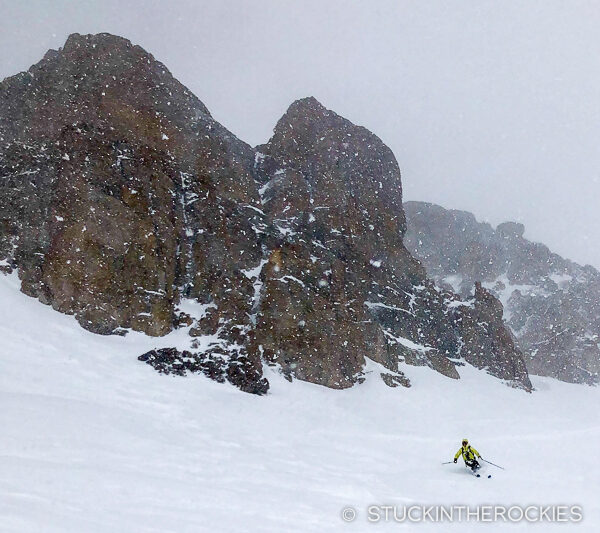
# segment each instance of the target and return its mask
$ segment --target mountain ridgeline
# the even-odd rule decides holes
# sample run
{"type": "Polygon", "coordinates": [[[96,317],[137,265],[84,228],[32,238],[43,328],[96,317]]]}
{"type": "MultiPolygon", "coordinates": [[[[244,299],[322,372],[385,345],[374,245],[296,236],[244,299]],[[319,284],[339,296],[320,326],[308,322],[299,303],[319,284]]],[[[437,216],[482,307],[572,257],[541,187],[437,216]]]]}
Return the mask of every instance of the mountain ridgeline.
{"type": "Polygon", "coordinates": [[[207,108],[148,53],[122,38],[106,34],[82,36],[74,33],[59,51],[49,51],[37,65],[0,83],[0,269],[19,272],[22,291],[61,312],[72,314],[85,329],[101,334],[125,334],[130,329],[158,337],[183,328],[189,338],[185,349],[178,345],[141,354],[139,358],[164,373],[200,372],[219,381],[227,380],[246,391],[263,395],[269,386],[263,374],[264,364],[276,367],[289,379],[299,379],[335,388],[346,388],[364,380],[366,357],[380,364],[382,378],[388,386],[411,385],[401,365],[425,365],[451,378],[459,378],[457,367],[467,362],[516,387],[532,390],[524,360],[503,321],[501,303],[480,283],[467,299],[435,284],[402,243],[406,228],[399,167],[391,151],[373,134],[328,110],[312,97],[294,102],[277,124],[270,141],[253,149],[213,120],[207,108]]]}
{"type": "Polygon", "coordinates": [[[507,221],[494,229],[489,224],[477,222],[473,214],[464,211],[448,210],[436,205],[420,202],[405,202],[404,207],[408,221],[408,230],[404,240],[408,249],[422,261],[428,273],[439,285],[468,298],[474,282],[478,281],[502,301],[504,309],[504,317],[525,357],[529,372],[575,383],[597,384],[600,376],[600,273],[591,266],[581,266],[552,252],[543,244],[531,242],[523,237],[524,225],[507,221]]]}

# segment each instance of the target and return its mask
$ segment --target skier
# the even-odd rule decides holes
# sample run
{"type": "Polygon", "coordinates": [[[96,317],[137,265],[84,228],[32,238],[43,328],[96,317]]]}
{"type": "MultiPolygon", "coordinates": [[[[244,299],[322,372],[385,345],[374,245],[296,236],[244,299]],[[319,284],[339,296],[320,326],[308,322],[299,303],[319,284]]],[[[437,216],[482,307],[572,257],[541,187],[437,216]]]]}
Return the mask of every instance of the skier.
{"type": "Polygon", "coordinates": [[[477,458],[481,459],[481,456],[477,450],[469,445],[468,440],[466,438],[462,440],[462,445],[457,452],[454,457],[454,463],[457,463],[458,458],[462,453],[462,456],[466,466],[471,468],[474,473],[480,468],[480,464],[477,460],[477,458]]]}

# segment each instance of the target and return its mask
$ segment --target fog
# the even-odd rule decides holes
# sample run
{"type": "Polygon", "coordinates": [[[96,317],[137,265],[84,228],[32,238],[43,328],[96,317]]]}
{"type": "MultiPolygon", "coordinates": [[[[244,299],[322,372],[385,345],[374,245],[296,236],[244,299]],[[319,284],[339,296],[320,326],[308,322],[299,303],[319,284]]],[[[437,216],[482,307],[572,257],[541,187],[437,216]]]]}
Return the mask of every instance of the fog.
{"type": "Polygon", "coordinates": [[[600,187],[600,3],[593,1],[492,1],[479,0],[441,1],[264,1],[130,1],[0,0],[0,79],[24,70],[40,59],[48,48],[60,48],[70,33],[110,32],[121,35],[146,48],[207,105],[213,116],[250,145],[266,142],[277,120],[293,100],[312,94],[329,108],[376,133],[393,149],[402,170],[405,199],[431,201],[450,208],[466,209],[495,225],[509,219],[525,223],[527,238],[544,242],[557,252],[579,262],[600,267],[600,214],[598,208],[600,187]]]}

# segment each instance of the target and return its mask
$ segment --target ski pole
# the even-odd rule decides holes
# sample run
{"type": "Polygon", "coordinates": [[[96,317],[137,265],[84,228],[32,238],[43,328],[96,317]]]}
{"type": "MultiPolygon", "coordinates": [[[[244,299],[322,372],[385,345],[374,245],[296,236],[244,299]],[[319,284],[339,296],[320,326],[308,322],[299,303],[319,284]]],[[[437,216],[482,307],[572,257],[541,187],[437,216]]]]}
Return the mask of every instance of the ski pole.
{"type": "Polygon", "coordinates": [[[504,470],[505,468],[495,464],[482,458],[481,459],[487,463],[492,465],[496,467],[504,470]]]}
{"type": "Polygon", "coordinates": [[[454,462],[455,461],[450,461],[446,462],[442,462],[441,464],[443,465],[446,464],[450,464],[454,462]]]}

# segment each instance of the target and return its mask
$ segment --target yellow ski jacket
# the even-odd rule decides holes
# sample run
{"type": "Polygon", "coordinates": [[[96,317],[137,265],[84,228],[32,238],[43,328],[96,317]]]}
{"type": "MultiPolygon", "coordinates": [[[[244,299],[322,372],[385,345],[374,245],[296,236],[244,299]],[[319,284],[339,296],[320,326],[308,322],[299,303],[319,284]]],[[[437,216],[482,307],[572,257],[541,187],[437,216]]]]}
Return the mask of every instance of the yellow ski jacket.
{"type": "Polygon", "coordinates": [[[480,458],[481,457],[478,451],[474,448],[469,445],[465,447],[461,446],[453,458],[457,459],[462,454],[464,462],[471,461],[476,457],[480,458]]]}

